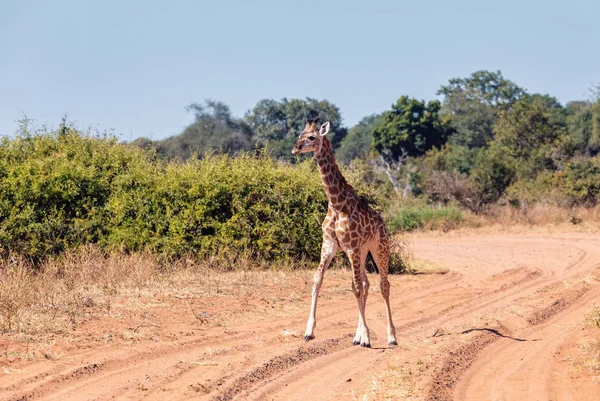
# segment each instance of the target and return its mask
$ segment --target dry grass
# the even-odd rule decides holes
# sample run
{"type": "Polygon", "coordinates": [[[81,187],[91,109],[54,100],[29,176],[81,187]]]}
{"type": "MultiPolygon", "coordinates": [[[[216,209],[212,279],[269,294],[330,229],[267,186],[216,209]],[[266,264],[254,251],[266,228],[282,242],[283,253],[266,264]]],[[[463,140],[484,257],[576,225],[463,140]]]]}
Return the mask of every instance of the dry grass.
{"type": "Polygon", "coordinates": [[[371,375],[369,385],[366,391],[359,396],[353,393],[353,399],[358,401],[385,400],[411,399],[415,391],[415,378],[410,366],[392,365],[388,364],[387,368],[375,374],[371,375]]]}
{"type": "Polygon", "coordinates": [[[489,224],[498,224],[504,226],[553,226],[568,224],[572,226],[586,227],[592,225],[597,229],[600,218],[600,207],[580,207],[568,208],[549,205],[543,205],[539,204],[528,208],[517,208],[509,206],[492,206],[487,212],[483,222],[489,224]]]}
{"type": "Polygon", "coordinates": [[[598,329],[597,338],[584,346],[584,350],[589,356],[586,366],[592,371],[597,374],[600,374],[600,308],[597,308],[589,314],[586,320],[587,324],[598,329]]]}
{"type": "Polygon", "coordinates": [[[34,281],[31,270],[20,260],[13,260],[7,261],[7,265],[0,269],[0,330],[5,331],[11,331],[19,328],[23,313],[35,303],[36,297],[36,286],[32,285],[34,281]]]}
{"type": "Polygon", "coordinates": [[[505,232],[509,233],[528,232],[578,232],[595,233],[600,231],[600,206],[588,208],[584,207],[569,208],[547,205],[537,205],[527,208],[517,208],[510,206],[493,205],[480,215],[466,213],[464,222],[459,226],[449,232],[442,230],[425,232],[421,230],[414,232],[417,237],[423,235],[451,236],[464,234],[505,232]]]}
{"type": "Polygon", "coordinates": [[[106,255],[91,246],[78,252],[67,254],[59,260],[50,261],[35,269],[30,266],[23,258],[12,258],[0,261],[0,332],[11,332],[35,333],[44,330],[59,331],[73,324],[93,310],[104,308],[110,313],[113,298],[117,295],[127,293],[139,298],[146,289],[169,285],[168,279],[172,274],[156,258],[146,254],[136,254],[130,255],[118,254],[106,255]]]}
{"type": "Polygon", "coordinates": [[[600,329],[600,308],[597,307],[588,317],[587,321],[589,325],[594,326],[600,329]]]}
{"type": "MultiPolygon", "coordinates": [[[[40,335],[71,332],[77,325],[102,319],[131,318],[133,313],[141,320],[140,326],[119,334],[132,338],[140,335],[144,328],[159,326],[151,317],[143,319],[139,316],[150,316],[155,307],[169,307],[174,303],[185,303],[189,318],[199,324],[219,325],[207,305],[211,299],[222,298],[234,299],[236,308],[251,311],[264,296],[263,288],[277,289],[276,299],[290,301],[283,303],[285,309],[300,304],[303,297],[309,296],[315,265],[302,261],[294,263],[288,262],[266,269],[264,265],[240,258],[234,271],[227,265],[234,262],[220,260],[216,258],[206,261],[187,259],[169,262],[149,253],[126,254],[117,252],[106,254],[93,247],[86,247],[76,252],[68,253],[59,259],[48,261],[34,269],[24,258],[0,259],[0,333],[19,334],[23,342],[40,335]]],[[[345,274],[345,270],[332,268],[328,275],[345,274]]],[[[111,334],[105,341],[114,340],[111,334]]],[[[271,313],[285,313],[283,309],[271,313]]]]}

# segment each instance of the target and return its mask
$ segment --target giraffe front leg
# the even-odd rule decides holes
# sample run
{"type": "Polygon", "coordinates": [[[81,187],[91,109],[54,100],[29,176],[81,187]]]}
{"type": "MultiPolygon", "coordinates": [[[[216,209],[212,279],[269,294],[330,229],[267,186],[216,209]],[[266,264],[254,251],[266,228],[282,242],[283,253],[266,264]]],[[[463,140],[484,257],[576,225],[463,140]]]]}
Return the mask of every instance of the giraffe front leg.
{"type": "Polygon", "coordinates": [[[362,309],[361,301],[361,297],[360,293],[355,284],[354,279],[351,286],[353,294],[354,294],[357,300],[359,310],[358,315],[358,323],[352,345],[360,345],[363,335],[363,327],[364,323],[362,318],[361,307],[362,309]]]}
{"type": "Polygon", "coordinates": [[[324,237],[322,247],[320,264],[315,273],[313,279],[312,299],[311,304],[310,314],[308,319],[304,336],[304,340],[307,341],[314,339],[314,330],[316,326],[316,318],[317,302],[320,288],[322,284],[324,274],[332,259],[338,247],[336,238],[324,237]]]}
{"type": "Polygon", "coordinates": [[[370,348],[370,335],[369,330],[366,324],[365,316],[366,302],[370,284],[366,275],[362,261],[364,260],[361,256],[357,256],[357,254],[351,254],[350,258],[353,271],[353,275],[352,290],[357,300],[359,312],[358,317],[358,324],[355,336],[353,341],[353,345],[359,345],[370,348]]]}

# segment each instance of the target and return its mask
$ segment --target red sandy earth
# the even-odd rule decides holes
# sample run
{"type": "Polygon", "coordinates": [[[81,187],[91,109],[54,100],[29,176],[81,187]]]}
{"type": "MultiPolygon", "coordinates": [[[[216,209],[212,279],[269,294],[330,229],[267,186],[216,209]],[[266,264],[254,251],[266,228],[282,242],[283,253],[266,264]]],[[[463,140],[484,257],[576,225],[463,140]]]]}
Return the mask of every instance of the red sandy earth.
{"type": "Polygon", "coordinates": [[[600,302],[600,235],[578,233],[558,234],[473,234],[446,236],[419,236],[413,241],[414,256],[448,267],[449,273],[392,276],[392,305],[399,346],[391,348],[386,346],[384,304],[378,291],[377,275],[370,275],[371,287],[367,307],[367,322],[371,331],[372,349],[351,346],[357,318],[356,302],[350,290],[350,271],[327,272],[317,314],[316,339],[306,344],[301,340],[310,303],[310,274],[283,274],[281,283],[260,286],[255,292],[233,297],[173,297],[146,302],[145,312],[98,317],[74,327],[72,333],[54,335],[26,345],[7,335],[0,338],[0,400],[170,400],[189,399],[212,400],[358,400],[407,398],[414,400],[600,400],[600,375],[584,367],[589,356],[581,345],[596,339],[600,330],[584,325],[584,319],[600,302]],[[41,343],[50,344],[51,357],[27,359],[10,357],[24,347],[41,349],[41,343]],[[131,335],[124,340],[106,341],[106,336],[126,331],[131,335]],[[206,318],[192,318],[190,308],[206,311],[206,318]]]}

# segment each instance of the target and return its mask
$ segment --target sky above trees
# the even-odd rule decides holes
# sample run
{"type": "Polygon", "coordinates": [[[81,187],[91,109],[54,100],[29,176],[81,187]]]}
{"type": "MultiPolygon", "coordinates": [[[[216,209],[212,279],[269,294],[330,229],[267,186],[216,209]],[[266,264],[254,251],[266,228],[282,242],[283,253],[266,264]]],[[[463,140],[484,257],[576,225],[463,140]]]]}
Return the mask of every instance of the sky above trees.
{"type": "Polygon", "coordinates": [[[414,2],[392,0],[363,2],[345,0],[292,2],[258,0],[253,2],[231,1],[127,1],[61,1],[5,2],[0,15],[0,136],[15,133],[18,120],[24,115],[56,127],[65,113],[79,126],[113,130],[127,140],[143,136],[158,140],[181,132],[195,117],[184,110],[186,105],[209,98],[229,105],[234,116],[241,117],[262,99],[305,98],[326,99],[340,108],[344,125],[350,127],[366,116],[387,110],[402,94],[429,101],[440,97],[435,94],[443,83],[481,69],[502,70],[504,76],[533,93],[549,93],[561,102],[589,98],[588,89],[600,81],[600,27],[595,20],[600,11],[600,3],[592,0],[552,1],[527,1],[483,2],[471,0],[429,2],[425,8],[414,2]]]}

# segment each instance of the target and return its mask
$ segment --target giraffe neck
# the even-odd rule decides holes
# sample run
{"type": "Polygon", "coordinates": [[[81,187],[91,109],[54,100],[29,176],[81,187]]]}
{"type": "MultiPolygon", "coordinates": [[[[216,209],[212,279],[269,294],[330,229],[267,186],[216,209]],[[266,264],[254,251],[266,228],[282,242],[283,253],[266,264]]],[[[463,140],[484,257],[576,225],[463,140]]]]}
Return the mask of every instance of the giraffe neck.
{"type": "Polygon", "coordinates": [[[331,147],[330,141],[324,136],[321,148],[315,155],[320,172],[322,181],[330,204],[335,210],[341,210],[346,203],[352,191],[350,186],[346,181],[341,172],[335,160],[331,147]]]}

